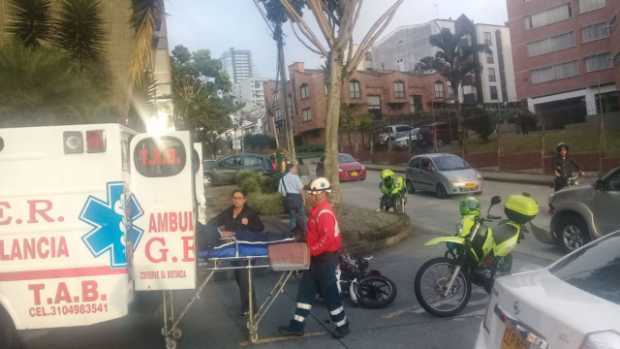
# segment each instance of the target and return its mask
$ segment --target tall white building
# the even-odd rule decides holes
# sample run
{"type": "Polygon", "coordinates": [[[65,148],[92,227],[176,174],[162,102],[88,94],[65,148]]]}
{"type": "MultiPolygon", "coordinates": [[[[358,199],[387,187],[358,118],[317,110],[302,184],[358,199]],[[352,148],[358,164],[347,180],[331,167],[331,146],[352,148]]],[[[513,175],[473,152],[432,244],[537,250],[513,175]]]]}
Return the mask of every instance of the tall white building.
{"type": "MultiPolygon", "coordinates": [[[[505,26],[475,23],[475,32],[478,44],[487,44],[490,49],[490,53],[483,52],[478,55],[481,68],[479,80],[479,86],[465,86],[461,92],[460,99],[467,101],[470,96],[476,96],[478,87],[482,95],[479,99],[484,103],[500,103],[517,101],[513,60],[509,29],[505,26]]],[[[434,56],[440,50],[430,44],[430,36],[440,33],[444,28],[454,32],[457,21],[450,19],[435,19],[426,23],[406,26],[398,28],[378,42],[372,50],[373,69],[380,70],[413,71],[422,58],[429,56],[434,56]]]]}
{"type": "Polygon", "coordinates": [[[251,51],[247,50],[239,50],[231,48],[223,54],[220,60],[232,83],[232,93],[239,101],[252,106],[264,106],[264,100],[263,83],[264,79],[256,78],[251,51]]]}

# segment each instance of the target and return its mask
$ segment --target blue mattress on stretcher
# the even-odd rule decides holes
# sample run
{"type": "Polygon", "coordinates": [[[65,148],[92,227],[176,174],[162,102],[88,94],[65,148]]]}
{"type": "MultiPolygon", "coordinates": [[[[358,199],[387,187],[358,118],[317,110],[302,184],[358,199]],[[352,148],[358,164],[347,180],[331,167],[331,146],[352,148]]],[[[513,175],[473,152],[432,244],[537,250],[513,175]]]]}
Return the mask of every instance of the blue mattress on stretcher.
{"type": "Polygon", "coordinates": [[[203,259],[218,258],[229,258],[252,257],[268,257],[268,245],[295,241],[291,238],[289,239],[271,241],[233,241],[211,248],[199,251],[198,256],[203,259]]]}

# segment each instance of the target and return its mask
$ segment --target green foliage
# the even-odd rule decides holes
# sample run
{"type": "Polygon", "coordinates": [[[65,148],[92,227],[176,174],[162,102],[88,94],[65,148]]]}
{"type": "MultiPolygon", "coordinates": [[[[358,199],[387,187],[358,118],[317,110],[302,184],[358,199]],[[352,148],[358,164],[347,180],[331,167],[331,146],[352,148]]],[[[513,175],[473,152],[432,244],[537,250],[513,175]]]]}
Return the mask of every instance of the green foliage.
{"type": "MultiPolygon", "coordinates": [[[[281,0],[260,0],[265,8],[267,15],[267,19],[271,22],[275,24],[281,24],[287,22],[287,15],[284,7],[282,4],[281,0]]],[[[301,15],[303,7],[305,6],[305,0],[291,0],[290,2],[297,12],[297,13],[301,15]]]]}
{"type": "Polygon", "coordinates": [[[258,172],[252,171],[242,171],[236,176],[235,182],[239,187],[247,193],[259,192],[266,193],[272,193],[277,191],[277,188],[279,177],[275,176],[265,176],[258,172]]]}
{"type": "Polygon", "coordinates": [[[248,200],[249,205],[256,210],[262,215],[279,215],[284,213],[283,202],[282,197],[280,193],[264,193],[256,192],[249,194],[248,200]]]}
{"type": "Polygon", "coordinates": [[[77,62],[83,67],[96,65],[95,69],[99,69],[102,63],[103,49],[103,43],[105,39],[105,32],[103,28],[103,20],[100,14],[101,9],[99,0],[63,0],[60,12],[60,18],[55,24],[55,33],[53,37],[53,41],[55,45],[67,51],[73,58],[77,62]]]}
{"type": "Polygon", "coordinates": [[[254,151],[259,151],[271,149],[276,149],[276,143],[274,138],[267,135],[261,134],[254,134],[252,135],[246,135],[244,138],[244,144],[246,149],[250,149],[254,151]]]}
{"type": "Polygon", "coordinates": [[[7,26],[7,32],[14,35],[17,40],[21,42],[24,46],[32,48],[40,46],[45,40],[49,39],[52,33],[52,26],[50,14],[51,0],[11,0],[9,5],[12,19],[7,26]]]}
{"type": "Polygon", "coordinates": [[[300,153],[309,153],[324,152],[326,147],[322,144],[305,144],[297,147],[297,152],[300,153]]]}
{"type": "Polygon", "coordinates": [[[477,133],[483,142],[488,142],[490,136],[495,130],[496,122],[496,118],[489,113],[485,110],[481,108],[468,108],[463,111],[464,123],[464,127],[468,129],[472,130],[477,133]]]}
{"type": "Polygon", "coordinates": [[[26,126],[92,122],[96,121],[103,122],[110,121],[112,117],[107,111],[112,112],[103,102],[101,89],[94,81],[90,73],[82,70],[65,51],[51,47],[28,48],[20,44],[12,44],[0,48],[0,117],[3,126],[26,126]]]}
{"type": "Polygon", "coordinates": [[[173,99],[177,115],[185,124],[188,129],[195,131],[198,141],[205,143],[213,155],[217,152],[220,134],[232,127],[231,114],[240,108],[230,94],[231,84],[219,60],[212,58],[208,50],[200,50],[192,53],[186,48],[178,45],[172,52],[172,71],[173,99]]]}

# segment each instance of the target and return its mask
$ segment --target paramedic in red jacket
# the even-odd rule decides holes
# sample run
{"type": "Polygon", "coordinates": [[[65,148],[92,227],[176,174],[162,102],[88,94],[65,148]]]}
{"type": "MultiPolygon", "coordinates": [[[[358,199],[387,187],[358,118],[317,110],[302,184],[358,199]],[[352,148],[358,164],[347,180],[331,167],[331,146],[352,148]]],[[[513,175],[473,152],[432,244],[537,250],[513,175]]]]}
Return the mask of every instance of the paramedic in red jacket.
{"type": "Polygon", "coordinates": [[[336,270],[339,258],[338,254],[342,247],[339,227],[336,217],[328,200],[328,193],[332,192],[329,181],[324,178],[318,178],[311,182],[308,194],[307,203],[312,206],[307,225],[307,241],[311,256],[310,269],[304,272],[299,286],[295,314],[288,326],[280,327],[280,334],[302,336],[304,332],[304,325],[317,294],[324,297],[332,322],[336,327],[332,334],[336,338],[341,338],[349,333],[349,324],[345,314],[337,283],[336,270]]]}

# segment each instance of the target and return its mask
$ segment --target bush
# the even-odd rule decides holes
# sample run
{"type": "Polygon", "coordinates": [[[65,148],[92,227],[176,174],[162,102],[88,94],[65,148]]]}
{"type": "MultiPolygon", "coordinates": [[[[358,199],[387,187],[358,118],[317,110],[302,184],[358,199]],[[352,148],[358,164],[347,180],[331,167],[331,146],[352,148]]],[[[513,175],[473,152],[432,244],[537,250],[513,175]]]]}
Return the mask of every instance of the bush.
{"type": "Polygon", "coordinates": [[[283,202],[282,197],[280,193],[261,193],[256,192],[249,194],[248,201],[249,205],[254,209],[261,215],[279,215],[284,213],[283,202]]]}
{"type": "Polygon", "coordinates": [[[477,133],[481,140],[488,143],[490,135],[495,131],[495,118],[489,114],[486,110],[479,108],[468,108],[463,111],[464,123],[465,128],[472,130],[477,133]]]}
{"type": "Polygon", "coordinates": [[[326,151],[324,145],[320,144],[305,144],[296,148],[297,152],[300,153],[307,153],[322,152],[326,151]]]}

